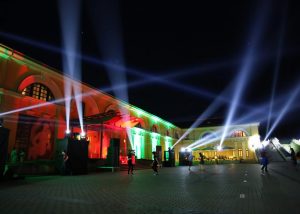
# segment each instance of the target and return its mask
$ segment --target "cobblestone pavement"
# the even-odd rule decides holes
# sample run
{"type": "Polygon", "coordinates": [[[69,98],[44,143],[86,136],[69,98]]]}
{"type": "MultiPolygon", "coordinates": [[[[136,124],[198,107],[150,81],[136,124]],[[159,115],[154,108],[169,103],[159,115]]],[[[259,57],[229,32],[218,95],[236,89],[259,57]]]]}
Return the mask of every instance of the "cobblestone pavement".
{"type": "Polygon", "coordinates": [[[127,175],[127,171],[115,172],[104,172],[93,174],[74,176],[45,176],[27,177],[23,180],[0,182],[0,214],[32,214],[39,213],[46,214],[51,213],[55,214],[66,213],[85,213],[89,214],[98,213],[140,213],[185,213],[189,214],[196,213],[210,214],[215,213],[222,214],[265,213],[299,213],[300,183],[300,170],[295,169],[288,163],[272,163],[269,168],[269,173],[261,173],[259,164],[241,164],[207,165],[204,171],[200,171],[198,166],[193,166],[192,171],[188,171],[188,167],[162,168],[156,177],[151,170],[136,170],[134,175],[127,175]]]}

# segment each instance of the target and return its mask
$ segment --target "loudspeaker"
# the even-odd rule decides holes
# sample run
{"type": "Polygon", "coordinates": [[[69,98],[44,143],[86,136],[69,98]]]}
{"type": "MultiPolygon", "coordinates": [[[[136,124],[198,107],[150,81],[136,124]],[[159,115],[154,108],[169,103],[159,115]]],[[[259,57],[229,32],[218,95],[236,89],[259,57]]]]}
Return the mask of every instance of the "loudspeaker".
{"type": "Polygon", "coordinates": [[[83,140],[79,140],[68,138],[67,153],[69,157],[69,164],[72,174],[87,174],[88,164],[88,147],[89,141],[83,140]]]}
{"type": "Polygon", "coordinates": [[[118,138],[112,138],[110,141],[110,146],[108,148],[107,158],[106,161],[106,165],[115,167],[119,167],[119,163],[120,147],[120,139],[118,138]]]}
{"type": "Polygon", "coordinates": [[[174,150],[169,149],[168,151],[164,151],[164,166],[169,167],[174,167],[175,165],[175,155],[174,150]]]}
{"type": "Polygon", "coordinates": [[[2,127],[0,127],[0,177],[2,177],[5,169],[5,166],[8,153],[8,145],[9,133],[9,129],[2,127]]]}

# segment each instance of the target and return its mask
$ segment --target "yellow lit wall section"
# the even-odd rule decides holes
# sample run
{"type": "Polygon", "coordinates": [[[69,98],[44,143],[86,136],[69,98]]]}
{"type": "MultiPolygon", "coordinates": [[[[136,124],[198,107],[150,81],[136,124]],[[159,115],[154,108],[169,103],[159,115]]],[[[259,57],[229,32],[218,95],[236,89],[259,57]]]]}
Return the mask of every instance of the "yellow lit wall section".
{"type": "Polygon", "coordinates": [[[169,147],[170,149],[172,146],[172,138],[168,136],[165,136],[165,150],[167,151],[169,147]]]}

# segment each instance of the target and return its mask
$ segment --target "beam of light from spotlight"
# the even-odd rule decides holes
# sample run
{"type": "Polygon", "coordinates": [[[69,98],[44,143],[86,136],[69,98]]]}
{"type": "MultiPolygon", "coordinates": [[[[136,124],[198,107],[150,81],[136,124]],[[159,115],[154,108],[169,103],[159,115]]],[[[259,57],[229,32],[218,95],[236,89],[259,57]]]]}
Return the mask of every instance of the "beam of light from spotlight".
{"type": "MultiPolygon", "coordinates": [[[[106,65],[107,72],[112,85],[112,86],[116,86],[123,85],[123,88],[113,87],[113,90],[115,97],[129,104],[125,62],[123,54],[124,54],[122,39],[122,32],[119,0],[111,0],[109,1],[92,1],[93,6],[91,7],[93,15],[99,19],[93,19],[96,32],[98,36],[97,44],[105,62],[111,62],[106,65]],[[117,68],[117,76],[115,70],[110,64],[116,65],[113,67],[117,68]]],[[[123,121],[128,121],[130,118],[128,109],[119,106],[121,113],[123,121]]],[[[132,148],[134,149],[131,134],[130,127],[125,127],[132,148]]]]}
{"type": "MultiPolygon", "coordinates": [[[[242,117],[239,118],[234,121],[232,121],[231,125],[234,126],[239,126],[240,124],[249,123],[256,123],[256,121],[260,121],[261,122],[267,120],[266,116],[265,118],[265,113],[268,109],[268,105],[267,103],[259,106],[254,110],[247,114],[242,117]],[[251,121],[248,120],[251,119],[251,121]]],[[[210,135],[209,135],[202,138],[193,143],[188,146],[190,148],[202,143],[202,142],[210,139],[211,138],[210,135]]],[[[220,133],[223,132],[224,128],[225,127],[223,127],[218,130],[214,131],[211,136],[220,136],[220,133]]],[[[278,103],[282,102],[282,98],[284,97],[283,95],[280,99],[279,97],[277,101],[276,99],[276,103],[278,103]]],[[[218,140],[222,137],[214,137],[214,140],[218,140]]],[[[273,112],[275,113],[271,116],[277,116],[277,112],[273,112]]]]}
{"type": "Polygon", "coordinates": [[[66,121],[66,132],[70,132],[70,117],[71,101],[71,90],[72,84],[71,86],[71,81],[66,78],[64,78],[64,90],[66,91],[64,91],[66,99],[64,99],[65,101],[65,105],[66,121]]]}
{"type": "MultiPolygon", "coordinates": [[[[262,122],[263,120],[263,116],[265,115],[265,111],[268,109],[268,105],[266,104],[264,105],[262,105],[259,107],[254,111],[252,111],[246,115],[245,115],[234,121],[233,120],[231,126],[239,126],[240,124],[247,123],[255,123],[257,122],[251,121],[249,122],[249,118],[251,118],[253,120],[255,120],[252,118],[256,116],[257,120],[256,121],[260,120],[258,121],[262,122]]],[[[224,132],[224,128],[226,127],[222,127],[217,130],[211,133],[213,134],[206,136],[203,138],[199,139],[195,142],[189,145],[188,147],[193,149],[203,145],[202,143],[207,141],[207,139],[209,143],[220,140],[221,138],[221,133],[224,132]]],[[[267,120],[267,118],[264,119],[267,120]]]]}
{"type": "Polygon", "coordinates": [[[273,109],[273,102],[275,94],[277,79],[278,81],[278,75],[280,66],[281,52],[283,40],[285,27],[286,21],[286,8],[285,8],[283,13],[283,20],[281,21],[281,25],[279,35],[279,40],[277,50],[276,62],[275,65],[273,78],[271,95],[270,102],[269,112],[267,124],[266,131],[267,134],[269,131],[270,124],[271,120],[271,117],[273,109]]]}
{"type": "Polygon", "coordinates": [[[282,119],[285,114],[289,111],[291,105],[294,101],[298,94],[300,89],[299,85],[291,94],[288,100],[278,115],[278,116],[274,122],[268,133],[266,135],[264,139],[264,140],[268,139],[268,138],[271,134],[273,131],[277,126],[282,119]]]}
{"type": "MultiPolygon", "coordinates": [[[[255,123],[257,123],[252,121],[250,122],[247,120],[250,118],[252,118],[256,116],[258,122],[258,119],[260,122],[267,121],[268,118],[266,117],[265,113],[268,109],[268,104],[266,104],[259,106],[256,110],[256,111],[251,112],[244,116],[240,118],[235,121],[233,121],[232,126],[237,126],[244,123],[255,123]]],[[[211,135],[206,136],[203,138],[199,139],[195,142],[191,144],[186,148],[189,148],[194,149],[207,144],[217,141],[221,139],[220,134],[224,129],[224,127],[221,127],[221,128],[211,133],[211,135]]],[[[280,112],[273,112],[273,113],[272,117],[276,117],[282,113],[280,112]]],[[[294,106],[293,105],[294,109],[296,109],[300,106],[294,106]]],[[[282,103],[282,99],[281,99],[277,101],[282,103]]]]}
{"type": "MultiPolygon", "coordinates": [[[[170,85],[172,86],[181,89],[181,85],[186,88],[183,89],[190,91],[192,93],[209,98],[215,98],[217,95],[206,90],[197,88],[190,88],[190,86],[187,87],[186,85],[179,83],[174,83],[170,85]]],[[[96,64],[111,66],[114,70],[118,70],[121,69],[120,66],[115,65],[104,62],[92,57],[87,56],[83,56],[80,58],[77,53],[72,53],[70,54],[76,55],[79,59],[83,59],[89,62],[96,64]]],[[[131,87],[140,85],[142,84],[143,80],[147,80],[143,84],[150,83],[153,81],[160,81],[161,83],[170,84],[170,81],[166,80],[162,81],[162,78],[150,75],[147,75],[141,82],[141,83],[136,82],[133,84],[129,84],[128,87],[131,87]]],[[[36,44],[31,40],[29,40],[31,43],[43,48],[47,47],[48,46],[42,44],[42,46],[40,43],[36,44]]],[[[240,102],[239,105],[247,110],[251,108],[253,108],[246,105],[241,104],[240,102]]],[[[221,99],[225,102],[230,102],[229,98],[225,97],[221,99]]],[[[128,69],[128,70],[133,72],[137,75],[137,71],[132,69],[128,69]]],[[[69,52],[62,51],[59,51],[61,54],[61,52],[65,54],[69,52]]],[[[61,50],[59,49],[53,48],[49,50],[61,50]]],[[[257,58],[261,59],[266,57],[260,57],[258,56],[257,58]]],[[[204,72],[206,69],[210,70],[210,69],[204,67],[204,72]]],[[[125,83],[123,87],[127,86],[125,83]]],[[[18,41],[22,39],[20,37],[18,41]]],[[[188,72],[184,72],[185,75],[188,72]]],[[[27,38],[26,41],[28,40],[27,38]]]]}
{"type": "MultiPolygon", "coordinates": [[[[64,73],[80,81],[81,79],[81,60],[77,60],[79,54],[80,57],[80,42],[78,37],[79,33],[80,13],[80,0],[60,0],[60,9],[61,21],[63,44],[64,48],[63,61],[64,73]]],[[[82,97],[77,95],[75,100],[77,108],[80,125],[82,134],[84,131],[83,126],[82,97]]],[[[71,99],[65,99],[67,131],[69,131],[70,108],[71,99]]],[[[72,84],[69,79],[65,77],[65,97],[71,97],[71,92],[72,84]]],[[[78,95],[81,94],[81,86],[79,85],[73,86],[74,94],[78,95]]]]}
{"type": "MultiPolygon", "coordinates": [[[[0,30],[0,36],[12,40],[28,45],[32,46],[46,50],[56,53],[62,54],[66,54],[66,50],[61,48],[54,45],[47,44],[47,43],[26,38],[21,36],[6,32],[1,32],[0,30]]],[[[238,57],[233,59],[229,59],[216,63],[214,61],[213,65],[216,65],[211,68],[206,68],[203,70],[204,72],[213,70],[217,70],[223,67],[238,65],[242,62],[241,61],[240,57],[238,57]]],[[[96,58],[92,56],[78,54],[76,53],[69,53],[72,54],[77,58],[89,62],[96,64],[110,66],[114,67],[114,65],[104,61],[96,58]]],[[[274,51],[273,50],[267,53],[260,53],[256,55],[256,62],[259,62],[268,60],[273,59],[274,55],[274,51]]],[[[180,70],[183,72],[188,72],[192,71],[192,73],[194,72],[199,73],[203,67],[204,66],[205,67],[206,65],[201,65],[199,66],[194,68],[188,69],[184,68],[180,70]]],[[[295,54],[299,54],[299,48],[294,48],[296,49],[289,50],[285,52],[285,54],[290,53],[295,54]]],[[[169,72],[171,73],[176,72],[179,72],[175,70],[173,70],[169,72]]],[[[131,70],[129,67],[125,68],[129,71],[131,70]]],[[[137,69],[132,69],[133,70],[137,71],[137,69]]],[[[113,69],[117,70],[116,68],[113,69]]]]}
{"type": "Polygon", "coordinates": [[[265,2],[262,6],[262,8],[260,4],[260,8],[258,17],[255,22],[252,31],[252,37],[251,39],[253,44],[251,44],[251,45],[246,52],[245,57],[244,65],[243,65],[237,78],[236,88],[234,92],[233,99],[229,109],[228,115],[227,115],[224,127],[224,131],[221,138],[220,145],[221,147],[227,134],[228,128],[232,121],[236,112],[237,108],[246,85],[249,80],[249,75],[253,65],[253,60],[255,52],[254,50],[256,45],[258,45],[259,38],[262,32],[263,27],[266,21],[265,16],[267,16],[269,12],[269,4],[265,2]]]}
{"type": "Polygon", "coordinates": [[[77,99],[79,97],[89,96],[95,93],[93,92],[88,92],[90,93],[79,94],[75,96],[65,98],[57,99],[53,101],[49,101],[34,105],[21,108],[8,111],[0,113],[0,117],[3,116],[15,113],[24,111],[38,108],[43,107],[54,104],[57,104],[65,102],[66,99],[70,99],[70,100],[74,98],[75,99],[77,99]]]}
{"type": "MultiPolygon", "coordinates": [[[[176,82],[172,83],[166,79],[162,79],[159,77],[147,74],[142,74],[142,73],[135,70],[134,69],[126,68],[126,70],[135,75],[143,78],[149,80],[144,82],[146,83],[150,83],[154,81],[158,81],[162,84],[166,84],[173,87],[180,89],[186,90],[190,92],[199,96],[202,96],[211,99],[213,99],[219,95],[216,95],[216,94],[203,89],[200,90],[199,88],[193,88],[184,84],[176,82]]],[[[32,40],[21,38],[18,36],[13,35],[5,33],[0,33],[0,35],[3,35],[7,37],[11,36],[14,39],[18,41],[24,42],[24,41],[32,45],[46,49],[52,51],[57,52],[68,55],[68,52],[62,50],[53,46],[47,45],[43,43],[37,42],[32,41],[32,40]]],[[[88,56],[81,56],[81,59],[94,64],[103,65],[111,67],[113,71],[124,70],[124,67],[121,67],[98,59],[88,56]]],[[[224,97],[223,100],[225,102],[230,102],[229,98],[224,97]]],[[[79,55],[75,53],[69,53],[75,56],[80,59],[79,55]]],[[[256,56],[261,60],[262,60],[266,57],[262,56],[256,56]]],[[[141,84],[133,84],[130,87],[136,86],[141,84]]],[[[181,74],[188,74],[188,72],[183,71],[185,72],[181,74]]],[[[239,104],[243,106],[240,102],[239,104]]],[[[244,106],[246,108],[247,110],[247,106],[244,106]]]]}
{"type": "MultiPolygon", "coordinates": [[[[193,129],[199,125],[200,125],[201,121],[202,121],[210,116],[220,105],[218,98],[223,97],[220,95],[214,102],[210,104],[210,105],[197,119],[191,126],[175,143],[172,147],[172,148],[182,141],[193,129]]],[[[262,107],[267,105],[263,105],[258,108],[256,108],[250,112],[252,113],[250,114],[248,114],[248,116],[234,122],[232,120],[232,123],[240,123],[246,121],[247,119],[252,117],[259,112],[263,113],[263,115],[265,115],[266,107],[262,107]]],[[[230,90],[233,86],[232,83],[231,85],[227,87],[228,88],[221,93],[224,94],[230,91],[230,90]]],[[[261,116],[258,118],[261,119],[261,116]]]]}
{"type": "Polygon", "coordinates": [[[172,147],[173,148],[185,138],[195,127],[199,126],[202,121],[206,119],[211,115],[220,107],[222,103],[220,99],[224,94],[228,93],[228,92],[232,86],[231,84],[229,87],[220,94],[221,95],[217,97],[196,120],[188,129],[175,143],[172,147]]]}
{"type": "Polygon", "coordinates": [[[15,113],[29,110],[42,107],[47,106],[52,104],[64,102],[65,99],[59,99],[59,100],[44,102],[46,103],[41,103],[36,105],[24,107],[22,108],[12,110],[0,113],[0,117],[3,116],[15,113]]]}

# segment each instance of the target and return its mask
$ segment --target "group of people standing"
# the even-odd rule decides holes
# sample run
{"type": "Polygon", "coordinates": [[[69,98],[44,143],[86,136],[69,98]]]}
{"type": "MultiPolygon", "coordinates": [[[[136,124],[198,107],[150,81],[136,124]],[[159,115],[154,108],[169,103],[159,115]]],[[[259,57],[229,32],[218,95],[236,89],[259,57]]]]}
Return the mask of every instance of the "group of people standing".
{"type": "MultiPolygon", "coordinates": [[[[260,152],[261,162],[262,167],[261,168],[262,172],[268,172],[269,156],[267,153],[265,148],[262,148],[260,152]]],[[[297,164],[297,157],[294,149],[291,146],[290,150],[290,154],[291,160],[293,165],[296,166],[297,164]]]]}
{"type": "MultiPolygon", "coordinates": [[[[262,165],[261,168],[262,172],[268,172],[268,170],[269,158],[265,148],[262,148],[260,152],[261,161],[260,164],[262,165]]],[[[134,151],[132,151],[128,153],[128,174],[133,174],[133,171],[135,163],[135,155],[134,151]]],[[[158,167],[159,163],[158,158],[156,152],[152,152],[153,156],[152,168],[154,172],[154,175],[158,175],[158,167]]],[[[200,151],[199,156],[199,164],[200,170],[204,170],[204,166],[205,162],[204,163],[205,156],[200,151]]],[[[188,164],[188,170],[190,171],[193,164],[193,159],[194,161],[195,156],[193,156],[192,152],[187,156],[188,164]]],[[[290,148],[291,159],[293,164],[296,165],[297,165],[297,159],[296,154],[293,148],[290,148]]]]}
{"type": "MultiPolygon", "coordinates": [[[[127,156],[128,170],[128,175],[131,174],[133,175],[134,174],[133,172],[136,161],[135,157],[135,153],[132,149],[131,152],[130,150],[127,156]]],[[[156,152],[152,152],[153,156],[152,168],[154,172],[154,175],[158,175],[158,167],[159,163],[158,158],[156,152]]]]}
{"type": "MultiPolygon", "coordinates": [[[[204,161],[205,155],[204,157],[203,153],[200,152],[199,154],[199,158],[200,170],[204,170],[204,161]]],[[[188,167],[189,172],[191,169],[192,164],[193,166],[193,161],[194,157],[192,153],[192,151],[188,156],[188,163],[189,169],[188,167]]]]}
{"type": "Polygon", "coordinates": [[[25,153],[23,149],[22,149],[18,152],[16,148],[14,146],[10,154],[10,162],[14,164],[18,162],[19,161],[21,163],[23,163],[25,157],[25,153]]]}

